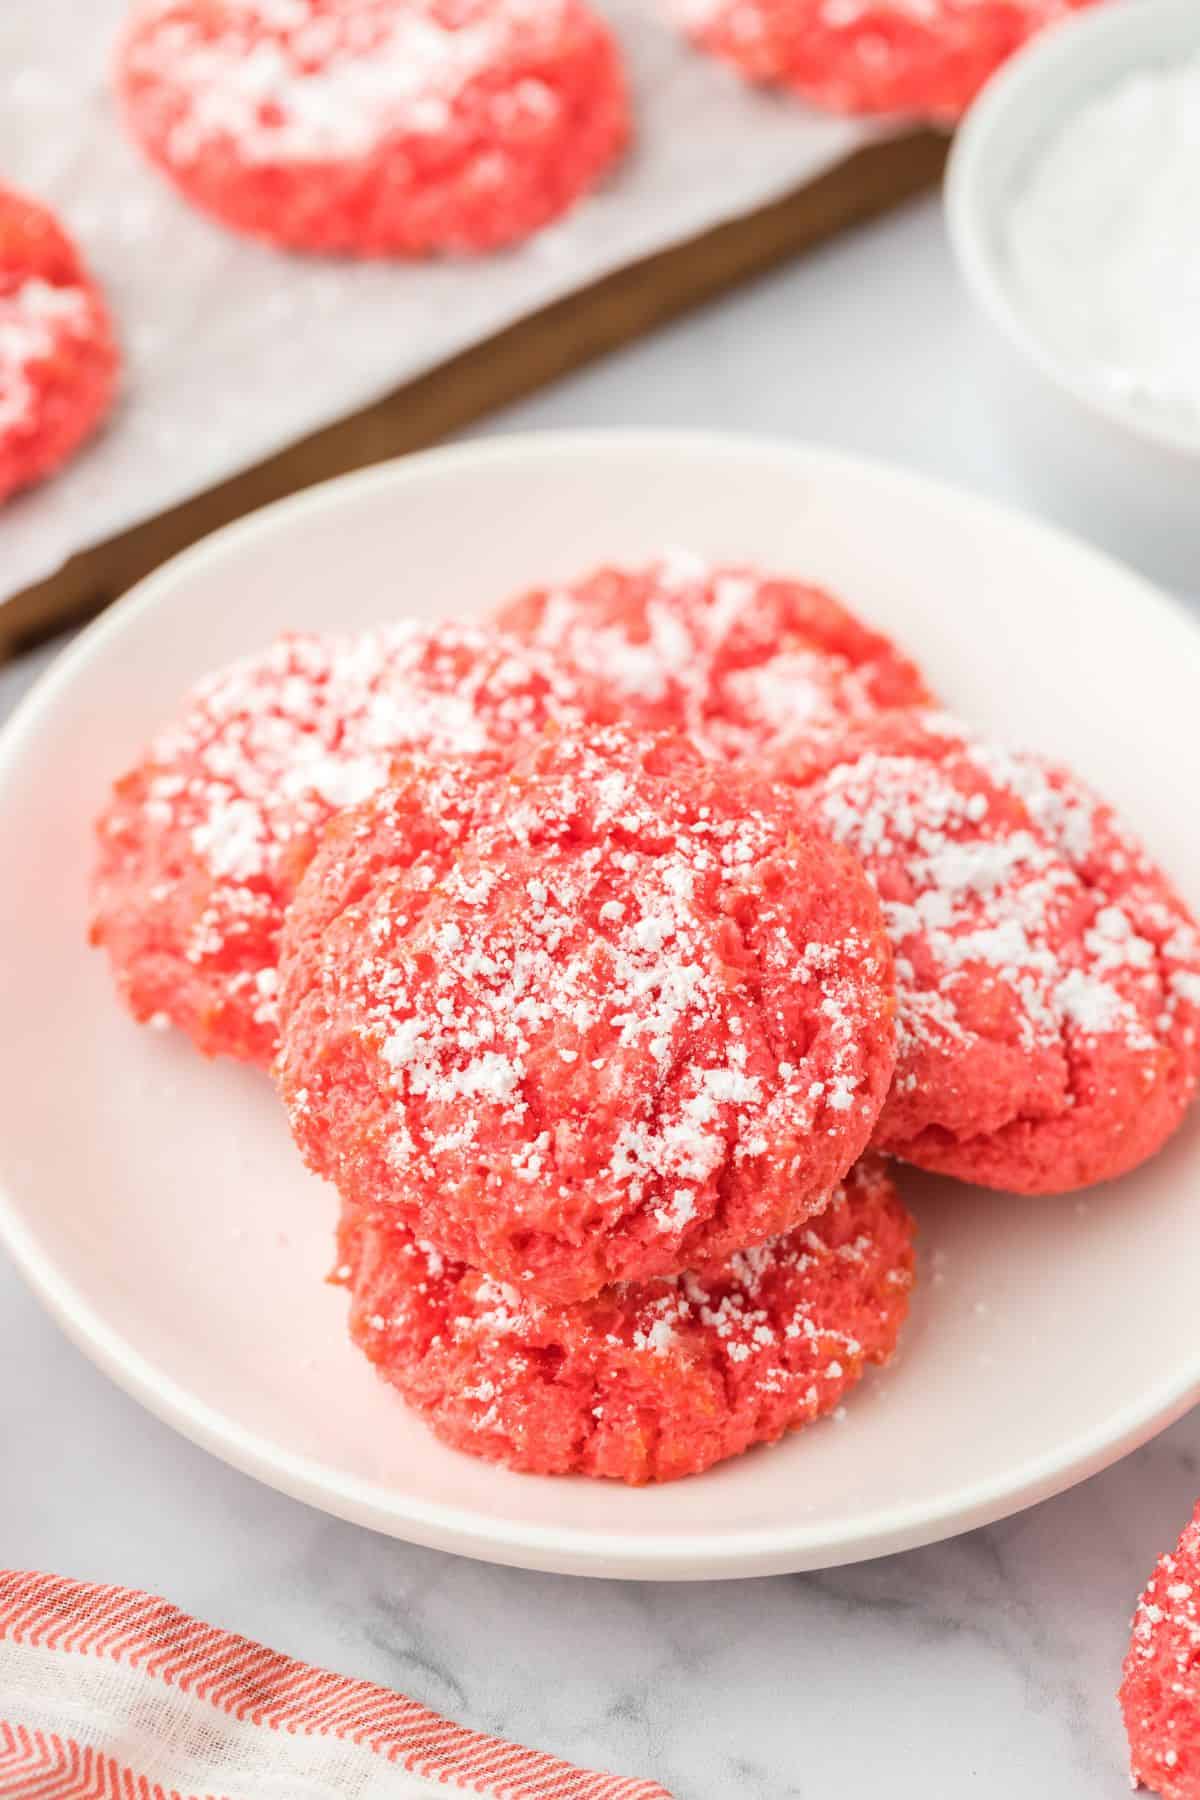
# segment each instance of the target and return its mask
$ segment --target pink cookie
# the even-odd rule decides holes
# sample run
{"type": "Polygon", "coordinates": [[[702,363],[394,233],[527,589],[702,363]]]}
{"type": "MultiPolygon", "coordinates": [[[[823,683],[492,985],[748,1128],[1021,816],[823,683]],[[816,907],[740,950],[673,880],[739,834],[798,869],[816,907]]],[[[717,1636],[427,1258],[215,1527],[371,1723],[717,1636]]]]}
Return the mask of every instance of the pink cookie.
{"type": "Polygon", "coordinates": [[[507,773],[455,778],[425,765],[398,766],[394,784],[333,823],[285,925],[279,1078],[295,1137],[310,1166],[334,1183],[350,1207],[394,1214],[445,1254],[554,1301],[577,1301],[615,1280],[642,1280],[721,1257],[794,1226],[816,1210],[865,1146],[891,1078],[894,1056],[892,968],[876,900],[854,859],[803,825],[788,791],[707,764],[687,741],[610,728],[551,737],[507,773]]]}
{"type": "Polygon", "coordinates": [[[414,751],[487,760],[511,755],[550,722],[578,718],[571,685],[543,658],[483,628],[409,621],[354,638],[287,637],[203,681],[133,769],[120,780],[99,823],[91,941],[107,949],[120,995],[138,1020],[180,1025],[203,1051],[269,1065],[276,1045],[279,935],[284,914],[323,828],[339,807],[367,796],[385,780],[394,755],[414,751]]]}
{"type": "Polygon", "coordinates": [[[806,1226],[698,1272],[613,1288],[573,1306],[549,1305],[440,1255],[389,1214],[345,1210],[341,1225],[339,1277],[351,1291],[351,1332],[360,1348],[447,1444],[529,1472],[615,1478],[633,1484],[680,1478],[808,1425],[837,1406],[870,1366],[890,1359],[907,1310],[914,1266],[911,1220],[879,1160],[856,1165],[820,1212],[806,1226]]]}
{"type": "Polygon", "coordinates": [[[711,565],[680,552],[641,568],[603,567],[579,581],[527,592],[500,609],[495,621],[503,628],[561,659],[573,670],[594,717],[686,731],[710,757],[757,760],[775,744],[800,732],[817,737],[834,736],[888,708],[927,703],[931,697],[918,670],[887,637],[858,620],[840,601],[817,587],[736,565],[711,565]]]}
{"type": "Polygon", "coordinates": [[[725,60],[751,81],[783,85],[811,103],[837,112],[902,114],[948,121],[956,119],[990,75],[1033,35],[1091,0],[675,0],[675,10],[695,42],[725,60]]]}
{"type": "Polygon", "coordinates": [[[581,0],[144,0],[134,8],[119,53],[117,80],[128,128],[150,158],[194,204],[236,229],[294,249],[375,257],[486,250],[523,238],[563,212],[596,183],[625,147],[631,126],[621,54],[606,24],[581,0]]]}
{"type": "Polygon", "coordinates": [[[121,361],[110,317],[100,290],[83,265],[77,250],[47,208],[0,186],[0,500],[52,473],[90,437],[111,407],[121,361]]]}
{"type": "Polygon", "coordinates": [[[1168,1800],[1200,1800],[1200,1505],[1173,1552],[1162,1555],[1137,1606],[1119,1697],[1129,1744],[1133,1785],[1150,1789],[1168,1800]]]}
{"type": "Polygon", "coordinates": [[[919,1165],[987,1185],[1031,1193],[1075,1188],[1119,1175],[1153,1154],[1178,1125],[1200,1078],[1200,935],[1181,899],[1104,803],[1065,770],[985,744],[942,715],[909,713],[867,727],[823,758],[804,742],[780,758],[780,770],[800,783],[815,821],[860,857],[880,896],[896,956],[899,1040],[896,1078],[875,1132],[875,1144],[919,1165]]]}

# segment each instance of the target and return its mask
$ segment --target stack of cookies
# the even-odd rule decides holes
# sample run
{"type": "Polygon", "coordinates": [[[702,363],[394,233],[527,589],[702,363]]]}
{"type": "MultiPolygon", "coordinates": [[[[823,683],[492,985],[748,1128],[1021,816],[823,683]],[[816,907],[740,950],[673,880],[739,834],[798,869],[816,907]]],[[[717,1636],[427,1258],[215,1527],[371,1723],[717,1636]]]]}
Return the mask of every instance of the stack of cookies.
{"type": "Polygon", "coordinates": [[[867,1367],[893,1354],[913,1279],[913,1227],[894,1184],[897,1160],[1032,1194],[1105,1180],[1153,1153],[1179,1121],[1200,1076],[1200,937],[1181,902],[1103,804],[1064,769],[983,743],[939,710],[912,662],[819,589],[677,555],[520,597],[486,627],[403,624],[351,641],[292,639],[204,684],[118,789],[101,823],[93,932],[135,1017],[184,1028],[201,1048],[272,1067],[300,1152],[340,1195],[338,1277],[349,1289],[354,1340],[446,1442],[521,1469],[644,1481],[687,1475],[834,1411],[867,1367]]]}

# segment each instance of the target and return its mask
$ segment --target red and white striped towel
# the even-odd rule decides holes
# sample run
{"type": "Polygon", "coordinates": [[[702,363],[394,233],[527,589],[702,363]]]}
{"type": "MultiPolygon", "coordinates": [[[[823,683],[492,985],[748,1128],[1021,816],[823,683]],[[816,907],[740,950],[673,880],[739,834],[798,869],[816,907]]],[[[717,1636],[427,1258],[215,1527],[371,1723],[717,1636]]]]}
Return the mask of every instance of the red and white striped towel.
{"type": "Polygon", "coordinates": [[[671,1800],[659,1784],[583,1770],[541,1753],[467,1730],[388,1690],[320,1670],[195,1620],[167,1602],[143,1593],[40,1574],[0,1572],[0,1796],[5,1800],[441,1800],[453,1789],[500,1800],[671,1800]]]}

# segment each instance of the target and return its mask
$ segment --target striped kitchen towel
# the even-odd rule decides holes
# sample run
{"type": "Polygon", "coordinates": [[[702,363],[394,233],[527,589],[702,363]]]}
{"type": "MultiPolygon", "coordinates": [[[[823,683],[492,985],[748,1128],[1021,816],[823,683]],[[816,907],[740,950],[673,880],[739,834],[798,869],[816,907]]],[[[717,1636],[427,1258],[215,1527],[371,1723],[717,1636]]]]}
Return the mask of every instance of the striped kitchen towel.
{"type": "Polygon", "coordinates": [[[144,1593],[46,1575],[0,1571],[0,1795],[5,1800],[440,1800],[455,1790],[498,1800],[670,1800],[659,1784],[579,1769],[550,1756],[463,1728],[388,1690],[314,1668],[196,1620],[169,1603],[144,1593]]]}

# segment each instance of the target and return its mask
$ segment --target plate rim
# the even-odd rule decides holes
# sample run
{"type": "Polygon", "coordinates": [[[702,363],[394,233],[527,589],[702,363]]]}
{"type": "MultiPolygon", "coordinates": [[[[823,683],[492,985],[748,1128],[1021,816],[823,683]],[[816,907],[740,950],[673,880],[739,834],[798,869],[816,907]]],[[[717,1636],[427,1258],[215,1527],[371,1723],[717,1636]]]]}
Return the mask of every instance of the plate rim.
{"type": "MultiPolygon", "coordinates": [[[[0,1240],[36,1296],[72,1342],[122,1390],[193,1443],[264,1484],[335,1516],[428,1547],[535,1570],[627,1579],[724,1579],[832,1567],[928,1544],[1003,1518],[1056,1494],[1114,1462],[1180,1417],[1200,1395],[1200,1350],[1141,1402],[1127,1404],[1114,1418],[1018,1466],[1005,1478],[962,1485],[932,1507],[915,1503],[860,1514],[836,1533],[795,1523],[677,1538],[662,1532],[637,1535],[498,1519],[489,1513],[398,1496],[395,1489],[347,1475],[247,1428],[162,1372],[89,1302],[40,1243],[0,1179],[0,1240]]],[[[1182,602],[1115,558],[1060,527],[941,479],[804,441],[712,431],[618,428],[580,431],[530,431],[459,443],[369,466],[274,502],[203,538],[144,578],[78,635],[23,697],[0,733],[0,807],[8,781],[23,767],[23,745],[65,687],[141,614],[167,603],[178,574],[283,527],[295,516],[335,508],[346,494],[404,485],[434,471],[509,462],[524,456],[585,457],[634,451],[771,460],[803,477],[819,471],[881,483],[927,504],[947,506],[1091,564],[1096,572],[1141,590],[1141,600],[1176,631],[1184,627],[1200,666],[1200,630],[1182,602]]]]}

